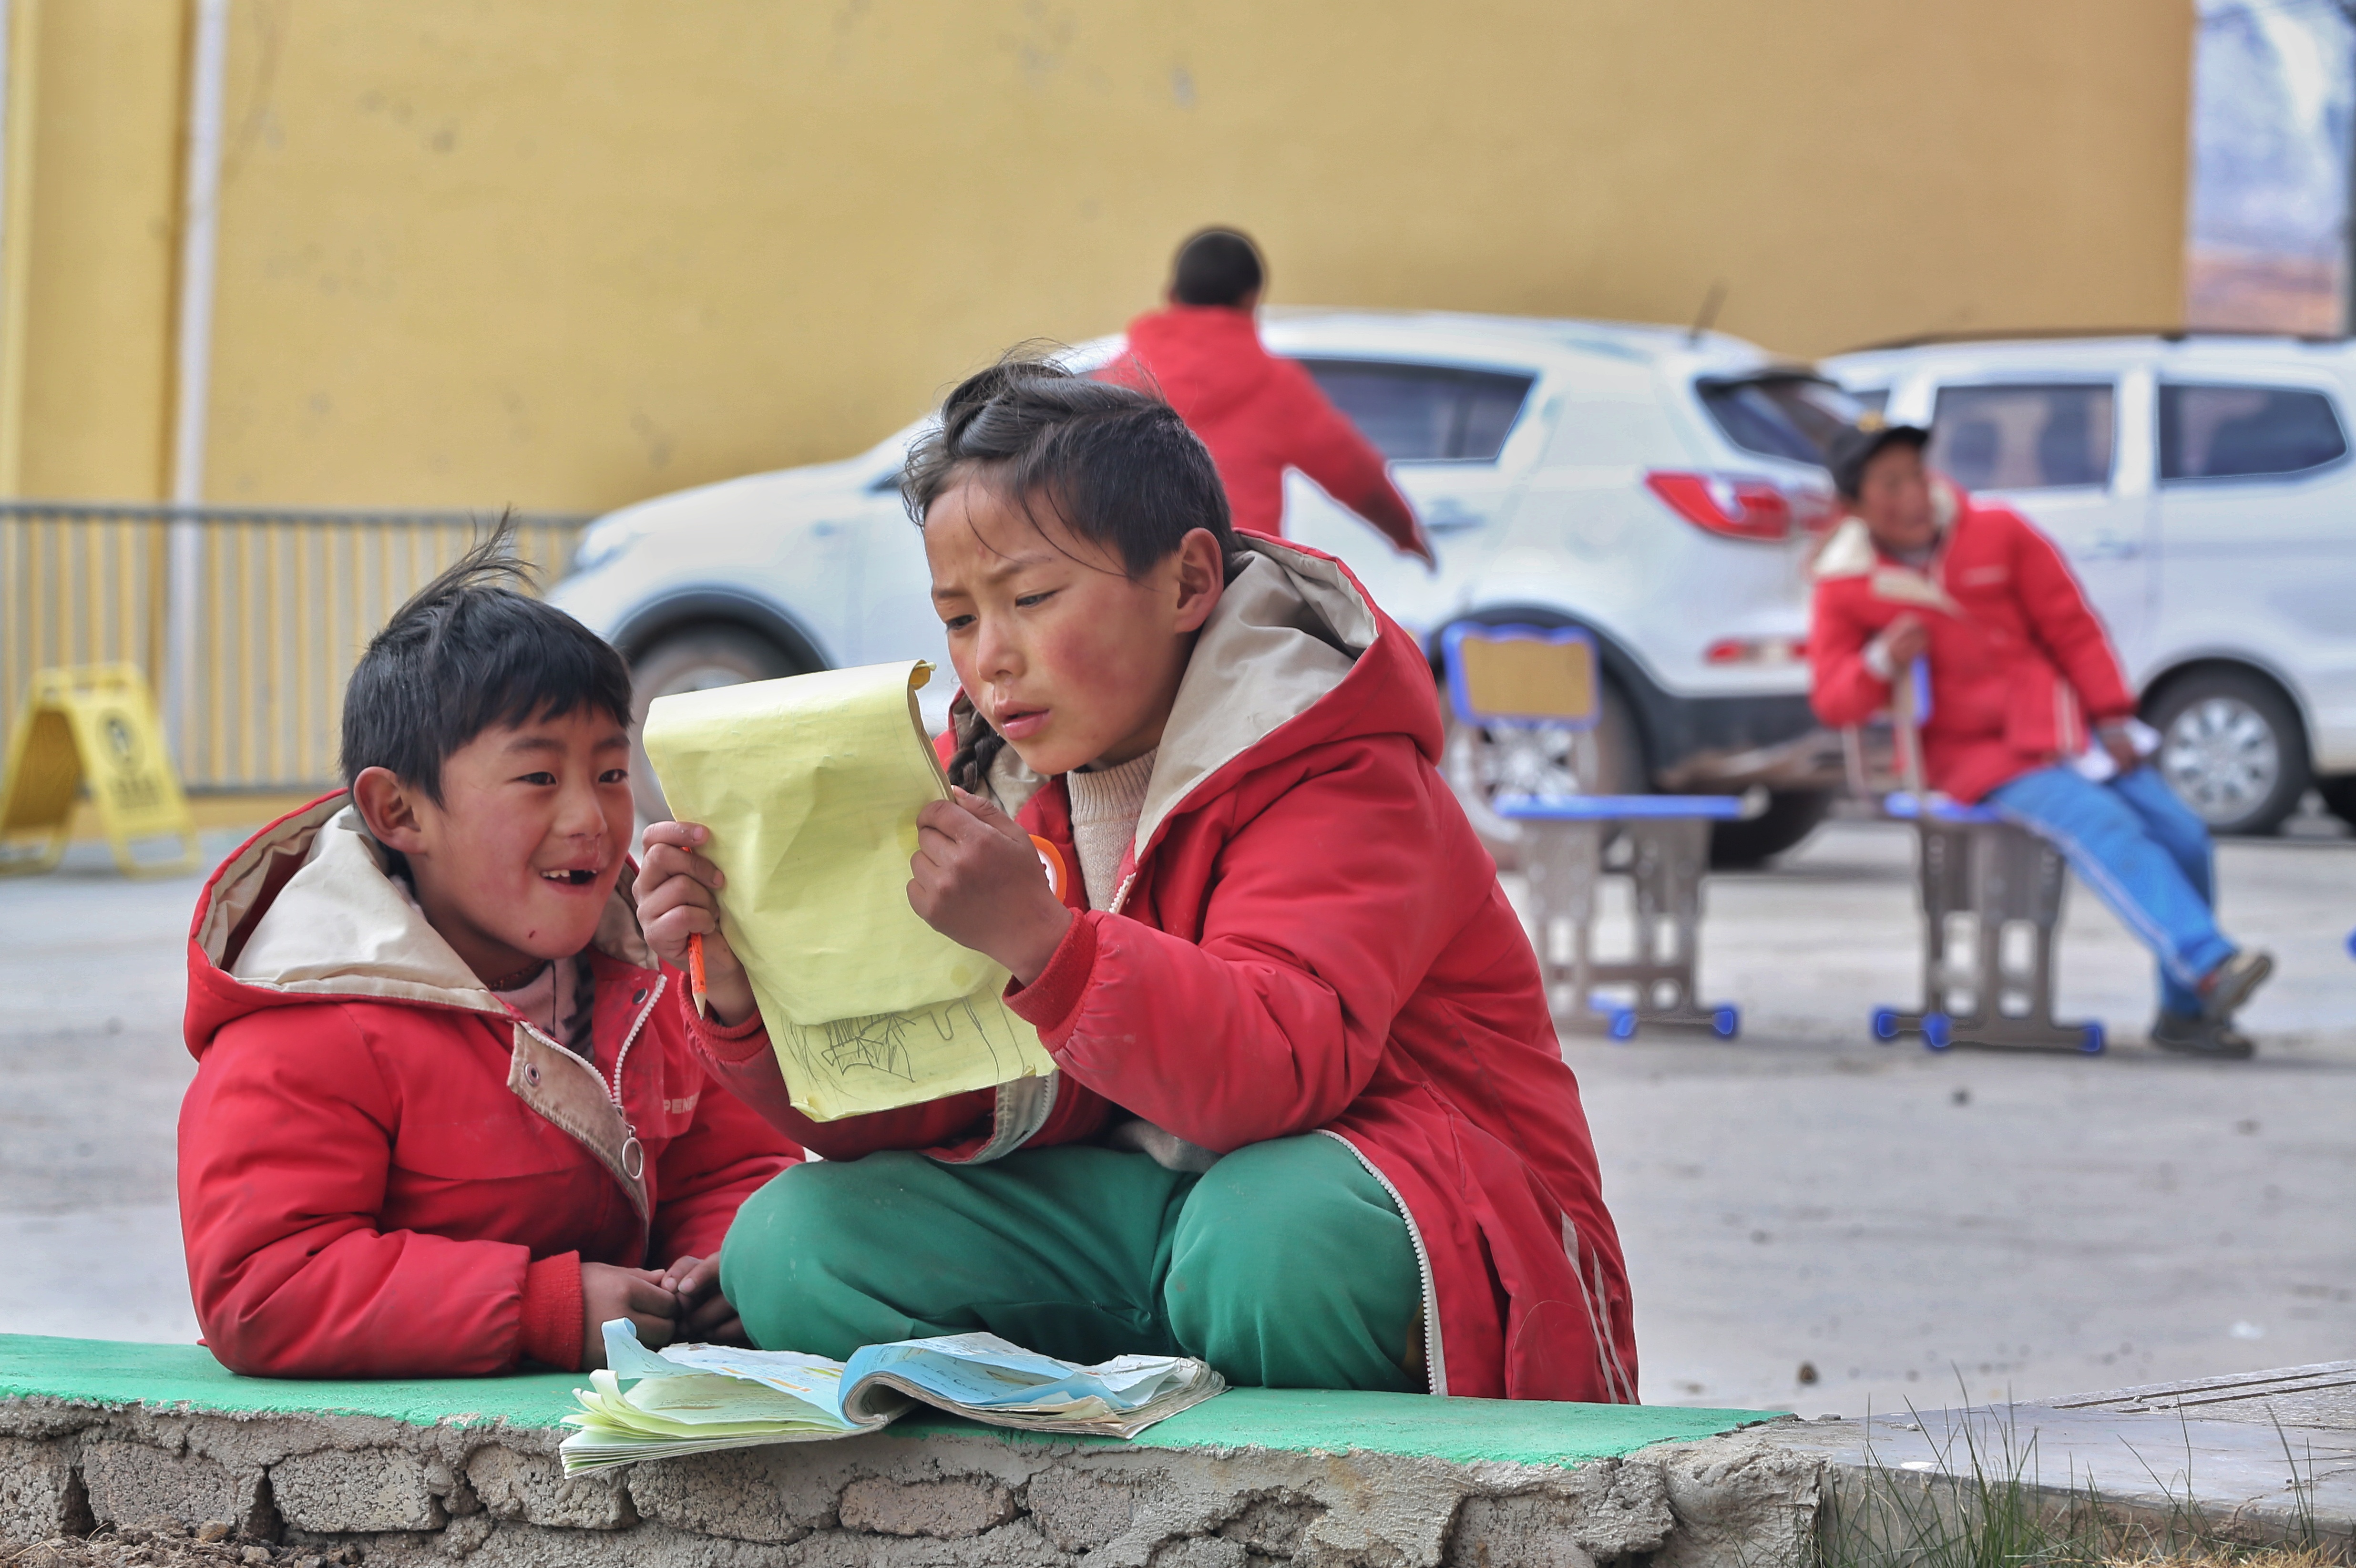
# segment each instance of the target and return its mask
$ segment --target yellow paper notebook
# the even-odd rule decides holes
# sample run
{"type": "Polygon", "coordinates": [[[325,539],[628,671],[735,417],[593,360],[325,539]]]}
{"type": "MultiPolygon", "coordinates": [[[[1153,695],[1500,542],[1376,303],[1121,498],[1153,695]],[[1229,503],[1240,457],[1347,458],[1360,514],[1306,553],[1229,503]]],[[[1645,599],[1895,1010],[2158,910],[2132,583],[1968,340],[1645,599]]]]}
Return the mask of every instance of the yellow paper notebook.
{"type": "Polygon", "coordinates": [[[707,853],[727,877],[720,898],[722,931],[746,968],[795,1106],[819,1122],[898,1107],[1053,1070],[1034,1030],[1003,1005],[1006,969],[931,929],[912,909],[905,897],[920,807],[949,792],[914,699],[932,667],[914,660],[731,686],[656,699],[644,725],[644,746],[674,814],[711,829],[707,853]]]}

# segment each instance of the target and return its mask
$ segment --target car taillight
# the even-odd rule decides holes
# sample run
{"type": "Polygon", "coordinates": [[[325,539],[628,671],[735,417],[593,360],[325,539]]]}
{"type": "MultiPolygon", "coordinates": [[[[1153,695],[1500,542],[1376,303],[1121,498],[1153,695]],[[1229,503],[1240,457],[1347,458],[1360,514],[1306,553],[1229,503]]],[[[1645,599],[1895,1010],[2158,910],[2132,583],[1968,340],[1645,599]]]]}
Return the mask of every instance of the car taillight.
{"type": "Polygon", "coordinates": [[[1794,519],[1794,498],[1767,480],[1701,473],[1654,470],[1646,474],[1645,486],[1687,521],[1710,533],[1746,540],[1778,541],[1790,537],[1794,519]]]}
{"type": "Polygon", "coordinates": [[[1735,665],[1779,665],[1804,662],[1807,657],[1805,639],[1770,637],[1752,639],[1722,639],[1708,645],[1704,652],[1704,663],[1716,666],[1735,665]]]}

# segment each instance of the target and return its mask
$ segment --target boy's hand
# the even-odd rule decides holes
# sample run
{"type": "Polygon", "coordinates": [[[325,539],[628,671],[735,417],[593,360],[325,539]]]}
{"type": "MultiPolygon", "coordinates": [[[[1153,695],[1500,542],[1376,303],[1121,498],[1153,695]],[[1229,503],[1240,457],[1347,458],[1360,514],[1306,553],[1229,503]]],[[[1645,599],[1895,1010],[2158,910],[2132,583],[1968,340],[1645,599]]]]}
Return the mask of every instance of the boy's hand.
{"type": "Polygon", "coordinates": [[[676,1260],[663,1274],[663,1285],[676,1294],[681,1311],[680,1337],[686,1341],[751,1347],[737,1312],[723,1294],[720,1285],[720,1259],[686,1256],[676,1260]]]}
{"type": "Polygon", "coordinates": [[[1930,644],[1930,631],[1926,624],[1917,617],[1909,614],[1900,616],[1878,638],[1889,667],[1894,671],[1904,670],[1915,659],[1927,651],[1930,644]]]}
{"type": "Polygon", "coordinates": [[[713,1018],[725,1026],[744,1023],[757,1007],[744,969],[720,932],[715,893],[726,881],[721,869],[698,850],[709,841],[709,830],[699,824],[668,821],[649,825],[644,839],[644,859],[633,887],[641,928],[659,959],[678,970],[689,969],[689,936],[702,936],[706,1002],[713,1018]]]}
{"type": "Polygon", "coordinates": [[[640,1343],[653,1349],[668,1344],[673,1339],[680,1298],[664,1285],[662,1273],[585,1261],[581,1266],[584,1307],[583,1370],[592,1370],[606,1365],[603,1325],[625,1316],[632,1322],[640,1343]]]}
{"type": "Polygon", "coordinates": [[[1044,970],[1070,926],[1073,913],[1055,897],[1029,835],[997,806],[955,787],[952,800],[926,804],[918,817],[918,850],[912,859],[908,897],[915,911],[939,933],[999,961],[1026,986],[1044,970]]]}
{"type": "Polygon", "coordinates": [[[2141,767],[2144,759],[2136,748],[2131,732],[2123,725],[2106,725],[2097,729],[2097,737],[2121,775],[2130,773],[2141,767]]]}

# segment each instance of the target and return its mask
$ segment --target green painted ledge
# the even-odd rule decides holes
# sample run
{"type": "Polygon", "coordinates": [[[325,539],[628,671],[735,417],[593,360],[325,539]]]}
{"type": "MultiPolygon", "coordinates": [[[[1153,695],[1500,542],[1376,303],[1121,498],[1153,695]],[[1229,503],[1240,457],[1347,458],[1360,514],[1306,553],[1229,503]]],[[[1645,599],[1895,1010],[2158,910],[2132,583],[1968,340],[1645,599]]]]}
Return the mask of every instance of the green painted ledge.
{"type": "MultiPolygon", "coordinates": [[[[1450,1460],[1561,1465],[1621,1455],[1656,1443],[1703,1438],[1776,1417],[1762,1412],[1458,1399],[1439,1401],[1410,1394],[1237,1389],[1159,1423],[1134,1441],[1140,1447],[1243,1448],[1341,1453],[1355,1450],[1450,1460]]],[[[0,1399],[37,1398],[107,1405],[140,1404],[227,1412],[367,1415],[425,1426],[444,1423],[548,1428],[576,1407],[572,1391],[586,1380],[577,1373],[540,1373],[468,1380],[336,1381],[252,1379],[228,1373],[201,1348],[0,1334],[0,1399]]],[[[911,1416],[890,1430],[904,1439],[948,1432],[991,1434],[1003,1439],[1063,1443],[1108,1441],[1019,1434],[952,1418],[911,1416]]]]}

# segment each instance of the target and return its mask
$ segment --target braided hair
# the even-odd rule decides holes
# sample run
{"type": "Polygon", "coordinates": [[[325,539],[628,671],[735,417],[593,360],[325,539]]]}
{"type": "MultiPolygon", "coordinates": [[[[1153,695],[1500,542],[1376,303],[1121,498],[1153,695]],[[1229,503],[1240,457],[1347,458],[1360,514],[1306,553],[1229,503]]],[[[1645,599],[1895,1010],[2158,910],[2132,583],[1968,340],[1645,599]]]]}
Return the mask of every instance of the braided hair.
{"type": "MultiPolygon", "coordinates": [[[[911,446],[900,482],[904,504],[920,530],[933,503],[956,484],[981,478],[1025,511],[1043,504],[1076,537],[1108,549],[1132,579],[1142,577],[1175,551],[1192,530],[1205,529],[1217,540],[1230,576],[1242,562],[1224,488],[1208,451],[1165,401],[1146,392],[1076,373],[1043,357],[1019,350],[960,383],[945,400],[937,424],[911,446]]],[[[946,769],[953,784],[980,793],[1004,742],[961,690],[950,708],[956,749],[946,769]]]]}

